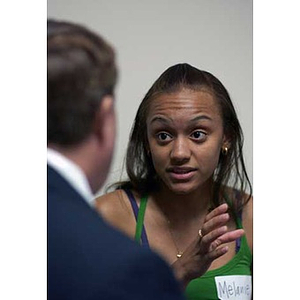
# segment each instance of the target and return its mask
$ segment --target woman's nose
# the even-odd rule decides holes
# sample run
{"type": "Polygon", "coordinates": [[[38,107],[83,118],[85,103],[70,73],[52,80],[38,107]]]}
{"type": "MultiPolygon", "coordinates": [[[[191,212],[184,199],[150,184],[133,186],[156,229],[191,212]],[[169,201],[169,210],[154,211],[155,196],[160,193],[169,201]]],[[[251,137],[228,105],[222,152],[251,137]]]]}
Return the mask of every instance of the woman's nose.
{"type": "Polygon", "coordinates": [[[187,162],[190,158],[190,154],[191,152],[189,148],[189,143],[183,138],[178,138],[173,141],[172,146],[170,157],[174,164],[175,163],[183,163],[187,162]]]}

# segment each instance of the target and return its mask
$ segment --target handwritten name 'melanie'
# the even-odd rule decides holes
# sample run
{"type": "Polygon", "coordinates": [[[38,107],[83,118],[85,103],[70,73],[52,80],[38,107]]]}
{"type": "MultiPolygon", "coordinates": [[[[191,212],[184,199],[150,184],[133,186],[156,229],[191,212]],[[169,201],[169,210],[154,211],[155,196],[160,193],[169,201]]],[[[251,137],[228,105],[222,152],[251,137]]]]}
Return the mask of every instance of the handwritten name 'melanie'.
{"type": "Polygon", "coordinates": [[[249,296],[251,292],[251,288],[250,284],[248,284],[240,285],[235,283],[237,282],[233,281],[229,283],[225,281],[222,283],[220,282],[218,283],[219,295],[221,295],[226,299],[230,299],[232,296],[235,297],[243,295],[245,295],[249,296]]]}

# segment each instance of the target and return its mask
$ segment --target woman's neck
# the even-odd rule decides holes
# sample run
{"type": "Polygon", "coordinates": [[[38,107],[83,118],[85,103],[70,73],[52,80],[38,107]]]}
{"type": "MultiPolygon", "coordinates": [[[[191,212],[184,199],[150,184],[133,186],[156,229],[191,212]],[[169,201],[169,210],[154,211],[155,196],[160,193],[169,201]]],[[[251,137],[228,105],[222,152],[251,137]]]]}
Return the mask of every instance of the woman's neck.
{"type": "Polygon", "coordinates": [[[188,219],[197,219],[201,216],[206,215],[210,207],[211,192],[212,182],[208,182],[205,186],[200,187],[196,190],[188,194],[177,194],[173,192],[165,186],[164,186],[157,192],[151,195],[152,197],[153,203],[157,208],[165,214],[167,218],[174,220],[172,221],[182,220],[183,216],[188,219]]]}

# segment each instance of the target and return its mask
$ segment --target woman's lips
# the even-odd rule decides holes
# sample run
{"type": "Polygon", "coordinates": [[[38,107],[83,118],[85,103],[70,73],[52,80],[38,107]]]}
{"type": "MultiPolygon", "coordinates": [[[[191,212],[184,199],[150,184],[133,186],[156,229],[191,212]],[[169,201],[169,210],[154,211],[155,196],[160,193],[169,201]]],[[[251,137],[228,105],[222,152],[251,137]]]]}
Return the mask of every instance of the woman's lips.
{"type": "Polygon", "coordinates": [[[169,167],[168,169],[167,167],[167,172],[170,174],[171,178],[177,181],[187,181],[191,179],[194,175],[197,169],[189,167],[169,167]]]}

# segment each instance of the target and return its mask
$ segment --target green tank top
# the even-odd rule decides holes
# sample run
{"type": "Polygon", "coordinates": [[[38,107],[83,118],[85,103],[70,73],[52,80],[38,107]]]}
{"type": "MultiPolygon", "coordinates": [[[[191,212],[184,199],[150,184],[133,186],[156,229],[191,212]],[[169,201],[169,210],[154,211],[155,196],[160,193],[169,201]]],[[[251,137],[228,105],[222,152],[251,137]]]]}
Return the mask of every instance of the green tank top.
{"type": "MultiPolygon", "coordinates": [[[[252,295],[252,273],[251,269],[252,261],[252,255],[245,236],[241,237],[241,244],[237,253],[228,263],[221,267],[207,272],[202,276],[191,281],[188,285],[185,291],[185,295],[188,300],[217,300],[219,299],[250,300],[252,295]]],[[[141,239],[143,228],[144,217],[147,201],[147,197],[142,197],[140,208],[136,216],[137,224],[136,229],[135,240],[143,245],[143,239],[141,239]]],[[[236,222],[237,228],[242,228],[242,224],[240,218],[236,218],[236,222]]]]}

